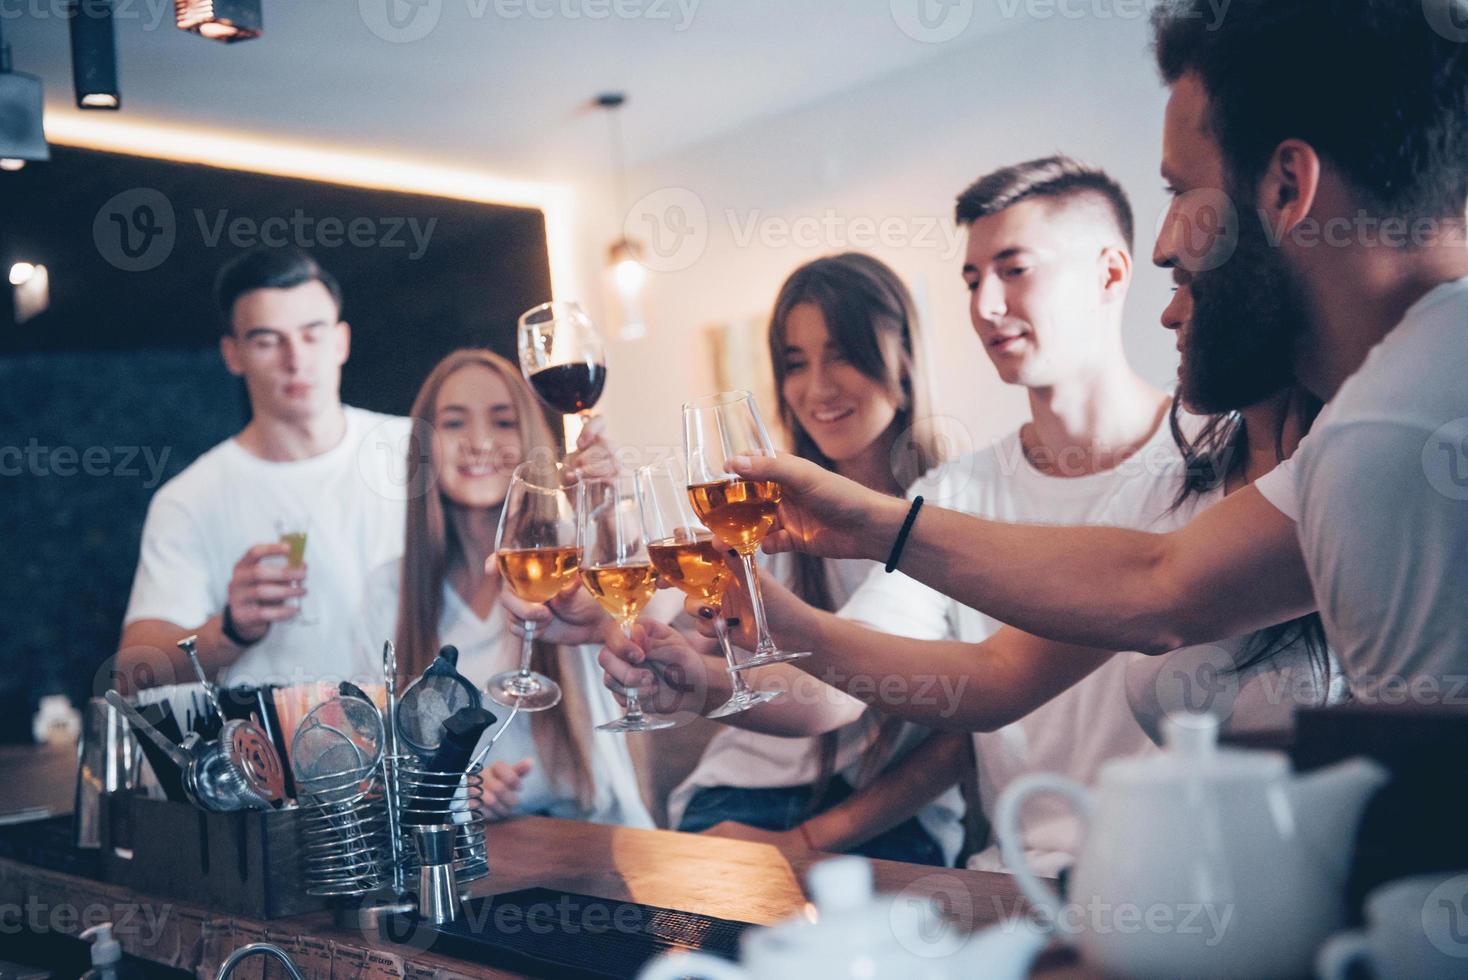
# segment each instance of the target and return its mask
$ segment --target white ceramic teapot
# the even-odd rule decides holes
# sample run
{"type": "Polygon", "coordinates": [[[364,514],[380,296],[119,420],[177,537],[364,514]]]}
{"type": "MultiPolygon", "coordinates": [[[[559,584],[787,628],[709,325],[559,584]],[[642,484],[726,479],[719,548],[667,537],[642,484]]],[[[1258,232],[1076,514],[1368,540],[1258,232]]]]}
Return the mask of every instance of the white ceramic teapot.
{"type": "Polygon", "coordinates": [[[1035,956],[1049,941],[1048,931],[1030,920],[1011,920],[966,937],[942,920],[932,902],[887,895],[873,896],[871,864],[862,857],[837,857],[814,866],[807,877],[817,911],[815,922],[801,915],[771,927],[746,930],[741,941],[742,967],[703,953],[669,954],[649,962],[637,980],[674,980],[688,976],[722,980],[745,980],[795,976],[805,980],[850,980],[897,977],[907,980],[962,980],[980,976],[996,980],[1023,980],[1035,956]]]}
{"type": "Polygon", "coordinates": [[[1350,760],[1306,776],[1292,776],[1283,753],[1218,748],[1216,720],[1206,714],[1169,718],[1164,724],[1165,752],[1152,756],[1114,760],[1102,768],[1094,794],[1063,776],[1037,775],[1016,780],[999,799],[995,822],[1004,858],[1030,902],[1079,948],[1083,959],[1106,974],[1131,977],[1294,976],[1309,974],[1316,948],[1344,923],[1343,892],[1357,824],[1370,794],[1388,780],[1385,769],[1366,759],[1350,760]],[[1069,881],[1067,901],[1028,869],[1018,823],[1025,799],[1047,791],[1067,797],[1089,825],[1069,881]]]}

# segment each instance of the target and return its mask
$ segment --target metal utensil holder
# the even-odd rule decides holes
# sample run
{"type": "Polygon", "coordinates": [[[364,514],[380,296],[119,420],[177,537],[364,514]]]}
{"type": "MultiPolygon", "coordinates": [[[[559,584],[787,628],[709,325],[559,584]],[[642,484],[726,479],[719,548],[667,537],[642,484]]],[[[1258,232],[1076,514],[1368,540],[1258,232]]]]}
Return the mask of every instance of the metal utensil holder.
{"type": "Polygon", "coordinates": [[[483,788],[482,765],[476,764],[466,772],[436,772],[427,770],[421,761],[412,756],[398,755],[385,757],[388,778],[394,781],[394,798],[397,805],[395,825],[400,840],[395,852],[406,880],[415,880],[419,864],[411,828],[419,824],[454,824],[457,830],[454,850],[455,878],[461,887],[489,874],[485,834],[486,820],[481,811],[483,788]]]}
{"type": "Polygon", "coordinates": [[[390,879],[392,859],[381,763],[297,782],[301,809],[303,870],[308,894],[321,896],[362,896],[382,888],[390,879]]]}

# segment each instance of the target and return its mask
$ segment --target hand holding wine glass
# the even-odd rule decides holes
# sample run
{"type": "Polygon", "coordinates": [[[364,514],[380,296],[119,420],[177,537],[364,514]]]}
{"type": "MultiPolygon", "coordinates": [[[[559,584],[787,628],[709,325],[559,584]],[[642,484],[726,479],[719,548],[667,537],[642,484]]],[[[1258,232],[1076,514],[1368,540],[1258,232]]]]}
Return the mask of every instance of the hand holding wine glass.
{"type": "Polygon", "coordinates": [[[738,713],[780,696],[778,692],[752,690],[742,676],[728,633],[722,609],[726,590],[732,586],[732,575],[720,547],[694,513],[684,470],[675,460],[640,468],[636,474],[637,493],[645,528],[651,540],[647,547],[650,560],[662,578],[713,611],[714,628],[734,685],[731,697],[707,715],[713,719],[738,713]]]}
{"type": "Polygon", "coordinates": [[[751,394],[745,390],[714,395],[683,405],[689,499],[697,516],[716,536],[739,552],[758,637],[753,657],[735,668],[744,669],[806,657],[810,654],[783,652],[776,648],[767,625],[754,558],[761,541],[773,528],[782,497],[781,483],[769,478],[749,478],[726,470],[726,461],[738,456],[774,458],[775,451],[751,394]]]}
{"type": "Polygon", "coordinates": [[[763,539],[763,550],[769,553],[796,551],[829,558],[864,558],[882,562],[886,557],[911,505],[905,499],[877,492],[805,459],[786,453],[771,454],[737,453],[726,464],[736,477],[756,483],[773,482],[783,489],[777,512],[778,526],[763,539]]]}
{"type": "Polygon", "coordinates": [[[635,689],[643,704],[654,704],[656,712],[670,714],[684,711],[702,713],[711,698],[726,700],[732,692],[731,676],[722,659],[699,651],[684,633],[655,619],[644,617],[636,623],[630,636],[615,628],[606,628],[598,661],[604,672],[604,685],[624,702],[628,689],[635,689]]]}
{"type": "MultiPolygon", "coordinates": [[[[574,577],[580,564],[570,472],[560,464],[534,459],[516,468],[502,510],[496,545],[496,562],[506,586],[523,602],[544,604],[557,596],[574,577]]],[[[494,675],[489,682],[488,695],[499,704],[528,711],[544,710],[555,706],[561,699],[561,688],[547,676],[529,669],[535,635],[534,621],[526,621],[519,670],[494,675]]]]}
{"type": "MultiPolygon", "coordinates": [[[[589,592],[618,623],[624,633],[630,637],[634,621],[656,591],[657,575],[650,559],[633,476],[625,475],[581,481],[578,497],[578,539],[582,552],[581,577],[589,592]]],[[[643,711],[635,690],[628,690],[626,715],[609,723],[598,726],[598,730],[619,733],[649,731],[674,726],[674,721],[649,718],[643,711]]]]}

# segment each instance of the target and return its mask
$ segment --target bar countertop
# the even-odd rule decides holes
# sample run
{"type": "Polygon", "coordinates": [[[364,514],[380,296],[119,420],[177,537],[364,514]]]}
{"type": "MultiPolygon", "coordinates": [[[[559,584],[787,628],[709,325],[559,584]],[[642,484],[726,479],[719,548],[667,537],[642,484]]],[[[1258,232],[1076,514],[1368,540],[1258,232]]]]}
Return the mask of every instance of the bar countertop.
{"type": "MultiPolygon", "coordinates": [[[[605,898],[667,907],[738,921],[769,925],[802,912],[808,900],[802,886],[805,870],[828,854],[786,855],[770,845],[658,830],[642,830],[539,817],[525,817],[490,825],[488,837],[490,876],[474,884],[473,894],[494,894],[538,886],[605,898]]],[[[311,978],[416,978],[503,977],[516,975],[380,940],[374,931],[339,928],[325,912],[260,922],[141,894],[125,888],[0,859],[0,904],[44,910],[39,921],[73,935],[96,919],[84,922],[87,912],[117,921],[126,915],[134,925],[119,936],[128,953],[210,978],[231,950],[250,942],[271,941],[292,954],[311,978]]],[[[877,890],[936,897],[960,925],[980,928],[1024,908],[1016,886],[1008,875],[873,861],[877,890]]],[[[75,757],[53,749],[8,748],[0,752],[0,783],[24,792],[7,794],[6,810],[57,802],[61,792],[42,771],[61,772],[67,786],[75,757]]],[[[1068,954],[1045,956],[1038,975],[1053,977],[1076,975],[1068,954]]],[[[242,978],[262,976],[258,957],[235,973],[242,978]]],[[[284,976],[273,967],[265,976],[284,976]]]]}

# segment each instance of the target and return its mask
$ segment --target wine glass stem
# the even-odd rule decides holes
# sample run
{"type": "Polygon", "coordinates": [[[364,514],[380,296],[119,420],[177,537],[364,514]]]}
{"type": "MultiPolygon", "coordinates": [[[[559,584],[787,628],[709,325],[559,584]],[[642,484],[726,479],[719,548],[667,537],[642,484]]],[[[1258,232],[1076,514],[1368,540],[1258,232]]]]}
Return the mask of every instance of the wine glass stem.
{"type": "Polygon", "coordinates": [[[714,624],[716,635],[726,661],[732,681],[732,696],[738,697],[746,694],[750,690],[741,671],[737,670],[737,662],[729,636],[727,623],[721,605],[715,607],[714,624]]]}
{"type": "Polygon", "coordinates": [[[533,650],[535,626],[533,622],[525,621],[519,672],[519,678],[523,681],[528,680],[531,675],[530,664],[533,650]]]}
{"type": "MultiPolygon", "coordinates": [[[[625,689],[626,705],[625,718],[635,721],[640,720],[644,717],[640,704],[639,696],[635,687],[629,687],[625,689]]],[[[623,634],[630,639],[632,634],[633,620],[623,620],[620,624],[623,634]]]]}
{"type": "Polygon", "coordinates": [[[740,551],[740,555],[749,591],[758,640],[755,652],[756,657],[771,655],[777,651],[769,632],[762,598],[762,594],[753,554],[740,551]]]}

